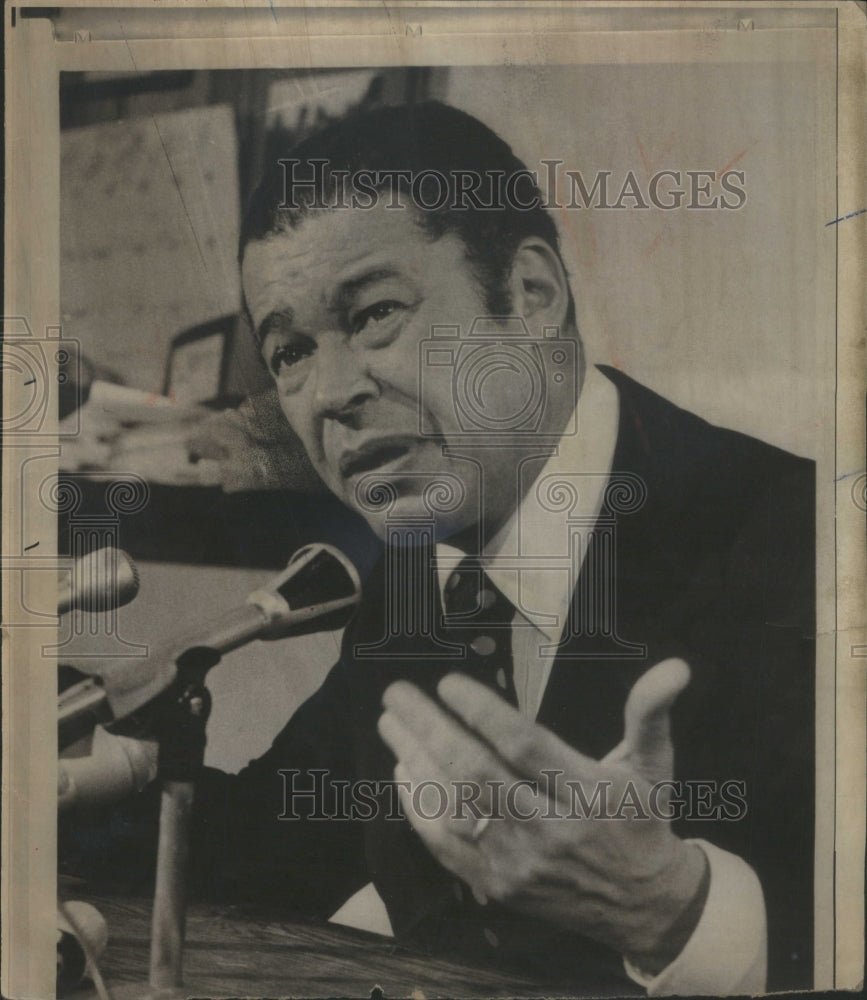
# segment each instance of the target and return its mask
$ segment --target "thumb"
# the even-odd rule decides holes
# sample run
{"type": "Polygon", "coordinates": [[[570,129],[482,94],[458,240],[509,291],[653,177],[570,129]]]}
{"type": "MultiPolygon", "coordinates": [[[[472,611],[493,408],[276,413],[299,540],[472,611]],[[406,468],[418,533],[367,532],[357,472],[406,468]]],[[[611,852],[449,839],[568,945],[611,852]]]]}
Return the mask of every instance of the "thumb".
{"type": "Polygon", "coordinates": [[[606,758],[606,762],[627,762],[647,780],[653,782],[671,779],[673,772],[673,747],[670,734],[670,710],[680,693],[687,687],[691,677],[688,665],[681,659],[671,658],[657,664],[640,677],[629,693],[624,711],[624,739],[606,758]]]}

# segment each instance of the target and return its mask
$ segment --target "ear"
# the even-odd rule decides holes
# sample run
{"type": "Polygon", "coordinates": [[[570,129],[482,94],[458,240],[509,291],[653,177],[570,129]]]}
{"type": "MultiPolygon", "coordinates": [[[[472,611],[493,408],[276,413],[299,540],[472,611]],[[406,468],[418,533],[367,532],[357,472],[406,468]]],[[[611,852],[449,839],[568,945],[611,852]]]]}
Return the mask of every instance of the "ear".
{"type": "Polygon", "coordinates": [[[569,299],[569,284],[563,265],[551,246],[540,237],[527,237],[519,246],[514,256],[510,281],[510,290],[514,311],[525,318],[530,326],[555,325],[563,329],[567,315],[569,299]]]}

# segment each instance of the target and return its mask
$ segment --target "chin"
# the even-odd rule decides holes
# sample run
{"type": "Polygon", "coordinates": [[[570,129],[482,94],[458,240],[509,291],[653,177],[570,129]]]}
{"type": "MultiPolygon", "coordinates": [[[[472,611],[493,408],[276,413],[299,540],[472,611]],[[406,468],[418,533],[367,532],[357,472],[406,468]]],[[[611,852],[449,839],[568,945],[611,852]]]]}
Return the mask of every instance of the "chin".
{"type": "Polygon", "coordinates": [[[394,545],[415,545],[421,542],[431,541],[438,542],[464,531],[479,521],[478,515],[470,498],[466,497],[451,510],[443,509],[449,499],[443,495],[429,494],[426,498],[419,494],[399,496],[387,489],[367,497],[364,506],[354,502],[350,506],[363,517],[375,534],[382,540],[394,545]]]}

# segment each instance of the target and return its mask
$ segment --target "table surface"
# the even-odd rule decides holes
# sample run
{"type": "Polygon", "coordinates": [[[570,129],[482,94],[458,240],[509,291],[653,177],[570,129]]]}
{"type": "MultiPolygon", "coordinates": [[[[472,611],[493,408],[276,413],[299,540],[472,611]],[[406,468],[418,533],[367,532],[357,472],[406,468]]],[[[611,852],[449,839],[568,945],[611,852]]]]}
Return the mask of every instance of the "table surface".
{"type": "MultiPolygon", "coordinates": [[[[538,996],[546,992],[529,979],[410,952],[391,939],[337,925],[279,921],[256,915],[248,908],[214,904],[195,904],[187,910],[184,982],[187,996],[205,998],[236,997],[368,997],[376,986],[385,998],[482,997],[538,996]]],[[[147,982],[151,903],[149,899],[122,899],[112,896],[75,893],[97,907],[108,923],[109,943],[99,965],[107,987],[130,997],[128,984],[147,982]]],[[[93,1000],[96,996],[88,981],[67,1000],[93,1000]]]]}

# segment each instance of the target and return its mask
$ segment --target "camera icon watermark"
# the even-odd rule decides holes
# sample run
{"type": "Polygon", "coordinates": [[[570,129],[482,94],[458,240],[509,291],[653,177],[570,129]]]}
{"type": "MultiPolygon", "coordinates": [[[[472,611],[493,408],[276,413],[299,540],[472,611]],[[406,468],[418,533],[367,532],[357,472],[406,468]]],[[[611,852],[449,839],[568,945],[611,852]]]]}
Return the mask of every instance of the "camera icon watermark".
{"type": "MultiPolygon", "coordinates": [[[[25,317],[4,317],[0,355],[4,393],[9,402],[0,423],[4,436],[36,438],[57,438],[58,430],[46,430],[46,419],[51,412],[59,413],[61,397],[75,392],[81,383],[79,341],[61,336],[61,327],[47,327],[42,337],[35,336],[25,317]]],[[[64,434],[76,434],[80,428],[75,417],[64,428],[64,434]]]]}
{"type": "Polygon", "coordinates": [[[480,444],[494,436],[543,439],[549,427],[552,442],[577,431],[575,411],[579,385],[579,352],[577,340],[560,336],[559,326],[544,327],[540,335],[533,335],[522,317],[476,317],[466,334],[456,325],[433,325],[431,337],[420,342],[419,370],[420,434],[426,437],[442,437],[442,428],[435,426],[431,415],[442,412],[443,400],[451,399],[458,433],[467,441],[480,444]],[[565,426],[551,427],[550,412],[571,414],[565,426]]]}

